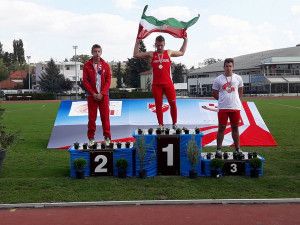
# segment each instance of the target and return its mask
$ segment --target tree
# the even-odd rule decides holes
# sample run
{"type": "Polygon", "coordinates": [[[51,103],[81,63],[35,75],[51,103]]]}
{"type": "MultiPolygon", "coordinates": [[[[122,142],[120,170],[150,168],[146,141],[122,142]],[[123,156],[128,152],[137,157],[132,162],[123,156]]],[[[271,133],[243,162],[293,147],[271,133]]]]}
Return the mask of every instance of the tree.
{"type": "Polygon", "coordinates": [[[1,42],[0,43],[0,58],[4,57],[3,56],[3,52],[4,54],[3,50],[3,46],[1,42]]]}
{"type": "MultiPolygon", "coordinates": [[[[28,86],[29,82],[29,75],[28,72],[26,78],[23,79],[23,89],[29,89],[29,84],[28,86]]],[[[30,87],[32,87],[33,83],[33,78],[31,74],[30,75],[30,87]]]]}
{"type": "MultiPolygon", "coordinates": [[[[130,58],[126,63],[126,76],[124,76],[124,81],[127,86],[131,87],[136,88],[140,87],[140,73],[146,71],[150,69],[150,63],[148,59],[142,59],[130,58]]],[[[141,41],[139,49],[142,52],[146,52],[146,48],[143,42],[144,41],[141,41]]]]}
{"type": "Polygon", "coordinates": [[[217,62],[222,61],[222,59],[208,58],[204,60],[203,63],[205,66],[213,64],[217,62]]]}
{"type": "Polygon", "coordinates": [[[45,68],[45,72],[42,73],[41,78],[39,82],[40,87],[42,91],[55,94],[64,92],[72,89],[73,84],[70,80],[65,78],[60,72],[59,68],[55,65],[55,63],[53,59],[52,59],[47,63],[47,67],[45,68]]]}
{"type": "Polygon", "coordinates": [[[152,86],[151,78],[149,77],[147,77],[146,81],[145,88],[148,92],[151,91],[151,84],[152,86]]]}
{"type": "Polygon", "coordinates": [[[8,68],[7,67],[3,61],[2,57],[1,59],[0,57],[0,81],[5,80],[6,80],[9,74],[8,68]]]}
{"type": "Polygon", "coordinates": [[[74,62],[77,61],[75,62],[79,62],[83,63],[83,64],[91,58],[91,56],[83,54],[79,55],[76,55],[76,58],[75,55],[69,60],[74,62]]]}
{"type": "Polygon", "coordinates": [[[184,79],[183,74],[186,69],[186,66],[185,65],[180,63],[179,64],[175,64],[174,62],[173,67],[173,74],[172,72],[173,78],[173,82],[176,83],[183,83],[184,81],[184,79]]]}
{"type": "Polygon", "coordinates": [[[25,62],[24,50],[23,45],[22,39],[18,39],[20,40],[14,40],[13,43],[13,62],[18,62],[19,65],[23,65],[25,62]]]}
{"type": "Polygon", "coordinates": [[[124,74],[124,71],[121,66],[121,62],[120,61],[116,64],[118,65],[113,65],[112,68],[112,72],[113,76],[117,78],[117,88],[121,88],[122,87],[122,83],[124,82],[122,82],[124,74]]]}

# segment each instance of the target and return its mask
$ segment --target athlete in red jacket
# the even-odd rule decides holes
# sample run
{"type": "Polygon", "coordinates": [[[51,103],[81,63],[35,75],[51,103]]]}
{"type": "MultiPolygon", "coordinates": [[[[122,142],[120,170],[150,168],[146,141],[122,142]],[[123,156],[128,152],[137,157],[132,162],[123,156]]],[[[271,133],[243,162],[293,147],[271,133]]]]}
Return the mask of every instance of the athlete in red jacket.
{"type": "Polygon", "coordinates": [[[97,112],[98,108],[99,108],[103,131],[103,135],[107,145],[110,143],[111,135],[110,131],[109,106],[109,89],[111,82],[111,72],[109,64],[104,61],[101,57],[102,52],[102,48],[98,44],[92,45],[92,53],[93,57],[84,64],[83,71],[83,84],[88,93],[87,101],[88,103],[88,130],[87,134],[89,141],[89,145],[93,145],[96,128],[96,124],[97,112]]]}
{"type": "Polygon", "coordinates": [[[176,57],[183,56],[186,50],[187,44],[187,39],[185,36],[182,46],[179,51],[168,50],[164,50],[165,42],[164,36],[160,36],[156,37],[155,43],[156,51],[139,52],[139,47],[141,40],[137,39],[135,44],[133,56],[137,58],[148,58],[151,62],[153,73],[152,91],[155,101],[157,118],[160,127],[164,127],[163,118],[162,106],[163,102],[163,94],[165,94],[168,100],[170,106],[170,110],[173,124],[173,128],[176,129],[177,117],[176,96],[176,92],[173,83],[171,73],[171,61],[170,57],[176,57]]]}

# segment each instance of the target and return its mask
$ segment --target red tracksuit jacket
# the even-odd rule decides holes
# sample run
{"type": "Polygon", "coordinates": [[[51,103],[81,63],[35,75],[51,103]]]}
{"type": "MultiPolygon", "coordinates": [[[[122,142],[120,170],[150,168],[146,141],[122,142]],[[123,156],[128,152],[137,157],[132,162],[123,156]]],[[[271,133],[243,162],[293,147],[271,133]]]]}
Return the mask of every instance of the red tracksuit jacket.
{"type": "MultiPolygon", "coordinates": [[[[83,84],[87,91],[89,95],[93,96],[94,93],[98,94],[98,92],[96,88],[96,74],[95,70],[93,66],[93,60],[91,57],[91,59],[87,61],[84,65],[83,70],[83,84]]],[[[101,80],[101,94],[104,95],[108,95],[111,82],[111,72],[109,64],[107,63],[101,58],[100,61],[102,69],[101,80]]]]}

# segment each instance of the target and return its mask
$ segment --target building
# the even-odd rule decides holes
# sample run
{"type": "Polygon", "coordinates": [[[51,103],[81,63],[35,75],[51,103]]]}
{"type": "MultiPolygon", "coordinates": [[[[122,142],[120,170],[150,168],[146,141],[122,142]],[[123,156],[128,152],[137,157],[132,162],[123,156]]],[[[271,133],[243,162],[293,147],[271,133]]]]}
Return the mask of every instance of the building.
{"type": "MultiPolygon", "coordinates": [[[[294,47],[270,50],[234,57],[235,64],[234,67],[234,72],[242,76],[244,84],[244,92],[249,94],[268,93],[300,93],[300,45],[298,45],[294,47]]],[[[189,96],[204,96],[211,95],[213,81],[219,74],[223,73],[223,61],[221,61],[201,68],[190,70],[187,77],[188,89],[189,96]]]]}
{"type": "Polygon", "coordinates": [[[0,82],[0,89],[6,90],[15,89],[22,89],[23,87],[23,80],[26,79],[28,72],[29,71],[24,70],[21,70],[17,71],[11,72],[7,79],[0,82]]]}

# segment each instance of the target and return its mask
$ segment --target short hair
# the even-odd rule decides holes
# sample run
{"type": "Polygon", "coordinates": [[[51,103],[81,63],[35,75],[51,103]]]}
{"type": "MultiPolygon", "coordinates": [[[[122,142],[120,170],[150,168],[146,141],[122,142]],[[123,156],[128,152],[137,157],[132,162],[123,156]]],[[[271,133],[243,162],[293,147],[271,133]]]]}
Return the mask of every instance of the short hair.
{"type": "Polygon", "coordinates": [[[155,42],[161,42],[165,41],[164,37],[161,35],[160,35],[156,37],[155,42]]]}
{"type": "Polygon", "coordinates": [[[226,58],[224,61],[224,66],[225,68],[225,64],[230,63],[232,63],[234,66],[234,59],[232,58],[226,58]]]}
{"type": "Polygon", "coordinates": [[[98,44],[94,44],[92,47],[91,51],[94,52],[92,51],[96,48],[100,48],[102,50],[101,46],[98,44]]]}

